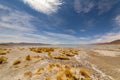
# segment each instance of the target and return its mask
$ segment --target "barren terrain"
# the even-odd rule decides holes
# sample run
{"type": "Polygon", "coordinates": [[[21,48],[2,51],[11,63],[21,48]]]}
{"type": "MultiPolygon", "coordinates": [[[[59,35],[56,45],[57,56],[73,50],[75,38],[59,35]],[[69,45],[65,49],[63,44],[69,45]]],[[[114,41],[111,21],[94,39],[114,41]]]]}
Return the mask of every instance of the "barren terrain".
{"type": "Polygon", "coordinates": [[[50,46],[7,46],[1,45],[0,48],[0,80],[120,80],[120,45],[95,45],[75,46],[71,45],[63,47],[58,45],[50,46]]]}

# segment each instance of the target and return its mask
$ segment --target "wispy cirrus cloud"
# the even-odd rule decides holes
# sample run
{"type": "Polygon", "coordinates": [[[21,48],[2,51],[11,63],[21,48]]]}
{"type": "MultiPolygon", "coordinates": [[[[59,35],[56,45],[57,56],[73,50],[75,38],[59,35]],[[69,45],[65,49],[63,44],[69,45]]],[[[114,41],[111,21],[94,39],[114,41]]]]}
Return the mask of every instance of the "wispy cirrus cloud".
{"type": "Polygon", "coordinates": [[[71,34],[75,34],[77,32],[75,30],[71,29],[68,29],[64,30],[65,32],[71,34]]]}
{"type": "Polygon", "coordinates": [[[0,5],[0,9],[3,10],[10,10],[10,8],[1,4],[0,5]]]}
{"type": "Polygon", "coordinates": [[[118,2],[120,1],[118,0],[99,0],[98,5],[99,14],[101,14],[107,12],[112,8],[113,8],[114,5],[118,2]]]}
{"type": "Polygon", "coordinates": [[[112,9],[110,8],[113,8],[115,4],[119,2],[119,0],[97,0],[99,1],[93,0],[74,0],[74,8],[77,13],[86,13],[90,12],[95,6],[98,10],[98,14],[100,15],[109,11],[110,10],[112,9]]]}
{"type": "Polygon", "coordinates": [[[16,30],[21,31],[31,31],[35,30],[35,28],[31,22],[32,22],[32,20],[34,17],[24,12],[16,11],[11,11],[13,10],[9,11],[9,13],[4,14],[1,16],[0,17],[0,27],[3,28],[16,30]]]}
{"type": "Polygon", "coordinates": [[[76,42],[76,43],[80,41],[84,41],[85,39],[85,41],[90,39],[86,37],[78,37],[74,35],[67,34],[59,33],[50,32],[44,31],[45,34],[51,37],[53,37],[61,40],[62,41],[75,42],[76,42]]]}
{"type": "Polygon", "coordinates": [[[33,16],[25,12],[21,11],[15,10],[5,5],[2,5],[2,9],[0,10],[4,13],[1,13],[0,18],[0,33],[1,31],[0,38],[0,43],[5,42],[41,42],[39,41],[44,42],[47,38],[47,37],[43,35],[32,34],[32,33],[37,31],[36,27],[32,24],[32,21],[37,19],[33,16]]]}
{"type": "Polygon", "coordinates": [[[87,30],[83,29],[80,29],[80,32],[85,32],[87,30]]]}
{"type": "Polygon", "coordinates": [[[120,31],[118,32],[108,32],[104,34],[95,36],[94,37],[93,39],[92,42],[95,43],[108,42],[114,41],[115,40],[120,39],[120,31]],[[96,39],[94,39],[95,38],[96,36],[96,39]]]}
{"type": "Polygon", "coordinates": [[[56,12],[57,12],[57,10],[61,7],[59,6],[63,4],[64,3],[60,0],[23,0],[24,3],[29,5],[31,8],[36,10],[37,11],[48,15],[49,14],[56,12]]]}
{"type": "Polygon", "coordinates": [[[52,37],[59,38],[67,40],[75,40],[78,39],[74,36],[67,34],[57,33],[44,31],[44,33],[52,37]]]}
{"type": "Polygon", "coordinates": [[[118,27],[119,26],[120,28],[120,14],[116,16],[114,20],[118,27]]]}
{"type": "Polygon", "coordinates": [[[74,0],[74,8],[77,13],[82,13],[80,12],[84,13],[88,13],[90,10],[91,12],[91,10],[95,5],[93,1],[89,0],[74,0]]]}

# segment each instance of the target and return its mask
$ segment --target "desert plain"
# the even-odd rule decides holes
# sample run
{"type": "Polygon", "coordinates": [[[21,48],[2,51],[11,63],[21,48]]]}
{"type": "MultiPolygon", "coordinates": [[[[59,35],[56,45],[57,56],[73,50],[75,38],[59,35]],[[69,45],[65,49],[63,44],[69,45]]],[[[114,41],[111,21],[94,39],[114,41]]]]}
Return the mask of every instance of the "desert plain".
{"type": "Polygon", "coordinates": [[[53,45],[37,46],[23,45],[25,46],[13,45],[8,46],[6,45],[0,45],[0,80],[120,80],[120,45],[81,45],[83,46],[75,45],[53,45]]]}

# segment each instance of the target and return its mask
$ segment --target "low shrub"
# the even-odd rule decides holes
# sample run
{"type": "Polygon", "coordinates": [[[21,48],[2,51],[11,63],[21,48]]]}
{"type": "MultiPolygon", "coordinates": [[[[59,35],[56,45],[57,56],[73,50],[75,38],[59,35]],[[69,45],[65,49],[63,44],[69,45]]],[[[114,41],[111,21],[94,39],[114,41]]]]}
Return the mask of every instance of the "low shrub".
{"type": "Polygon", "coordinates": [[[26,61],[27,59],[28,61],[32,59],[31,58],[30,55],[27,55],[26,57],[26,61]]]}
{"type": "Polygon", "coordinates": [[[20,64],[22,62],[18,59],[14,61],[13,64],[14,65],[20,64]]]}
{"type": "Polygon", "coordinates": [[[0,52],[0,55],[6,55],[8,53],[4,52],[0,52]]]}
{"type": "Polygon", "coordinates": [[[80,71],[81,75],[85,77],[86,78],[90,78],[90,73],[86,70],[84,68],[80,68],[80,71]]]}
{"type": "Polygon", "coordinates": [[[52,58],[57,59],[64,60],[68,60],[70,59],[66,56],[55,56],[52,58]]]}
{"type": "Polygon", "coordinates": [[[24,76],[31,76],[32,74],[32,72],[30,71],[26,71],[25,73],[24,71],[24,76]]]}
{"type": "Polygon", "coordinates": [[[7,62],[7,58],[3,56],[0,56],[0,64],[6,63],[7,62]]]}

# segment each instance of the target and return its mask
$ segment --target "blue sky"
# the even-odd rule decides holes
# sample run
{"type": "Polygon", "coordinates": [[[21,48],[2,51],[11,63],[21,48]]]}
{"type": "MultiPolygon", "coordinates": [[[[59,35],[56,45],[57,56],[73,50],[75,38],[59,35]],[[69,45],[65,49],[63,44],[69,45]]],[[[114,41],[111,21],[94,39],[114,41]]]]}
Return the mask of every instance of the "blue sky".
{"type": "Polygon", "coordinates": [[[62,43],[71,44],[75,44],[103,42],[111,41],[116,39],[120,39],[120,0],[0,0],[0,43],[13,42],[27,42],[44,43],[48,43],[57,44],[62,43]]]}

